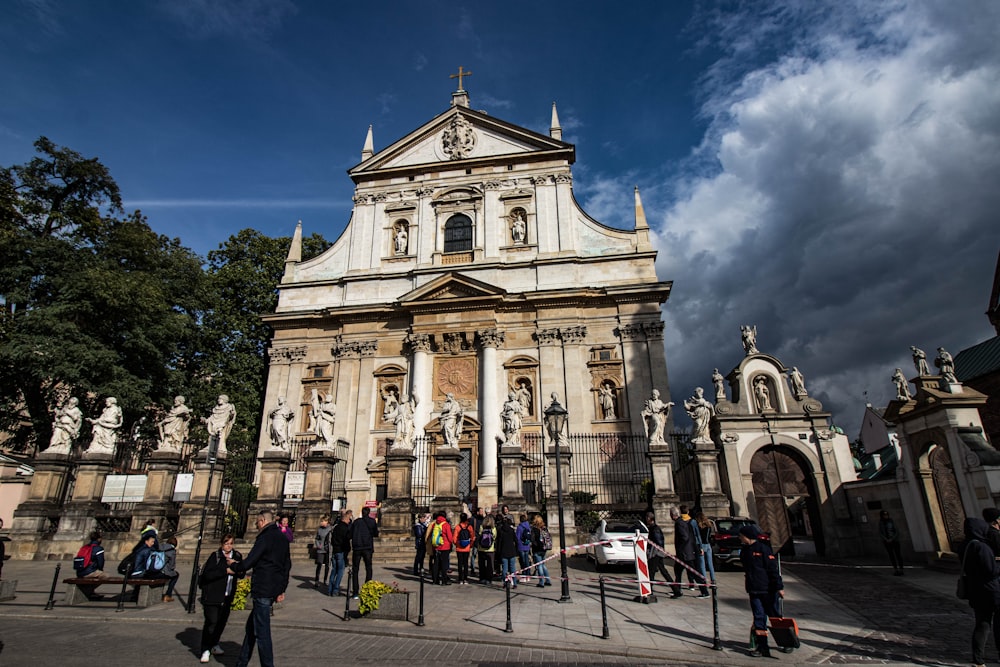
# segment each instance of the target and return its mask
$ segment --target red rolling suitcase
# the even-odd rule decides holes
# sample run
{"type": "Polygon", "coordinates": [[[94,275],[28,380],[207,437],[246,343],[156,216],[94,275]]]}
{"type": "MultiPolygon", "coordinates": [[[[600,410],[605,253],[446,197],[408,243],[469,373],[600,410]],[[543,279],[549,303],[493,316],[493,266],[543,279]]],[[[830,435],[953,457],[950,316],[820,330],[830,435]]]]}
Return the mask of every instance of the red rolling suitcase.
{"type": "Polygon", "coordinates": [[[777,603],[777,611],[779,615],[774,617],[769,617],[770,631],[776,645],[784,649],[794,649],[800,647],[799,634],[799,630],[796,621],[783,615],[783,600],[779,597],[777,603]]]}

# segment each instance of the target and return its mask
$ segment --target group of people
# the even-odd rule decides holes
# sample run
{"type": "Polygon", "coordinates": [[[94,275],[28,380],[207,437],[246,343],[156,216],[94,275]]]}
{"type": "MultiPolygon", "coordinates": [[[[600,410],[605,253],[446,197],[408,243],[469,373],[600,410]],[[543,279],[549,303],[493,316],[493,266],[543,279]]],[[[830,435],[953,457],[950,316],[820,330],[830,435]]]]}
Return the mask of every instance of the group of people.
{"type": "MultiPolygon", "coordinates": [[[[164,602],[172,602],[174,589],[180,576],[176,569],[178,539],[173,534],[161,541],[154,520],[148,520],[141,530],[139,540],[119,567],[119,571],[130,579],[166,579],[166,587],[162,598],[164,602]]],[[[73,563],[77,578],[98,579],[108,578],[105,569],[105,551],[102,545],[103,537],[102,532],[94,530],[89,534],[87,543],[79,549],[74,559],[73,563]]],[[[89,600],[96,601],[103,600],[104,596],[96,593],[99,582],[91,586],[79,586],[80,589],[89,600]]]]}
{"type": "Polygon", "coordinates": [[[315,587],[320,588],[325,584],[328,596],[339,596],[342,592],[341,586],[350,555],[352,576],[350,584],[353,598],[357,599],[360,588],[360,566],[363,562],[365,569],[365,582],[371,581],[373,574],[373,557],[375,540],[379,535],[378,523],[371,515],[371,507],[363,507],[360,518],[355,519],[352,510],[346,509],[341,511],[332,525],[330,515],[323,515],[314,538],[313,549],[316,567],[314,581],[315,587]]]}
{"type": "Polygon", "coordinates": [[[656,524],[655,517],[652,513],[647,514],[647,523],[650,546],[647,551],[651,581],[655,580],[656,573],[660,572],[666,581],[672,581],[670,598],[675,599],[682,597],[681,575],[686,571],[688,583],[699,585],[700,598],[710,598],[708,584],[715,584],[715,572],[712,554],[711,538],[715,533],[715,524],[703,513],[698,513],[697,518],[691,518],[686,504],[670,510],[674,531],[674,574],[672,579],[665,568],[665,539],[662,529],[656,524]]]}
{"type": "Polygon", "coordinates": [[[505,504],[496,514],[488,514],[480,507],[473,515],[463,511],[454,525],[445,511],[418,516],[412,530],[415,547],[413,575],[422,576],[427,562],[431,575],[432,585],[452,585],[451,552],[455,552],[457,561],[455,573],[458,585],[468,585],[470,575],[475,577],[478,569],[478,584],[491,586],[497,577],[506,586],[516,588],[521,577],[531,576],[537,579],[536,587],[552,586],[550,574],[545,562],[552,547],[552,539],[541,515],[535,515],[531,520],[524,512],[515,519],[505,504]]]}

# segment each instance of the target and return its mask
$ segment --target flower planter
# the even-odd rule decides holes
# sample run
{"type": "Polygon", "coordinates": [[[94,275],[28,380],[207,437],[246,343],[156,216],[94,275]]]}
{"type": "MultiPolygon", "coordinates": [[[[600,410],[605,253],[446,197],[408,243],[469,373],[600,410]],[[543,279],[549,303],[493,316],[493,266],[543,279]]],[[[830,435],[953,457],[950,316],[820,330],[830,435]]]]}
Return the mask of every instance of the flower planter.
{"type": "Polygon", "coordinates": [[[379,599],[378,608],[371,611],[364,617],[368,618],[390,620],[409,620],[409,598],[410,594],[407,592],[395,592],[391,593],[384,593],[379,599]]]}

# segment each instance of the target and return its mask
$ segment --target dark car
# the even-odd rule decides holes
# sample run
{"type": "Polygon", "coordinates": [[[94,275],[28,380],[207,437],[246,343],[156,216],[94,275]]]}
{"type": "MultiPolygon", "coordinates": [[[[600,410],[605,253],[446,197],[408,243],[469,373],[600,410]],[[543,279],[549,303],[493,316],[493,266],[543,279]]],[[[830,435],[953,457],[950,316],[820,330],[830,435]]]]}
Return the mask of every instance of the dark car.
{"type": "MultiPolygon", "coordinates": [[[[724,565],[739,564],[742,544],[739,538],[739,529],[744,526],[757,524],[753,519],[738,517],[722,517],[714,520],[716,525],[716,532],[712,539],[713,555],[716,567],[720,568],[724,565]]],[[[760,539],[767,541],[770,537],[765,533],[761,532],[760,539]]]]}

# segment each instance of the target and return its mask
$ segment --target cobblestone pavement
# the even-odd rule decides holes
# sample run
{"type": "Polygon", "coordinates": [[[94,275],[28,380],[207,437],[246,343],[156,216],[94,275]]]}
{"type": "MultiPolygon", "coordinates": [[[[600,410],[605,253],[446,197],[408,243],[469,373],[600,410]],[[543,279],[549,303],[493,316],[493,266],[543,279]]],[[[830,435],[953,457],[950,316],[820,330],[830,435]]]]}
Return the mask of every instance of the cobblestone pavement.
{"type": "Polygon", "coordinates": [[[938,572],[933,580],[928,579],[926,571],[910,569],[910,577],[891,577],[885,569],[803,563],[785,564],[785,569],[864,620],[868,631],[839,644],[834,655],[827,656],[821,661],[832,664],[869,664],[904,663],[926,665],[955,665],[971,663],[971,638],[973,615],[967,604],[948,594],[947,585],[954,583],[954,576],[938,572]]]}

